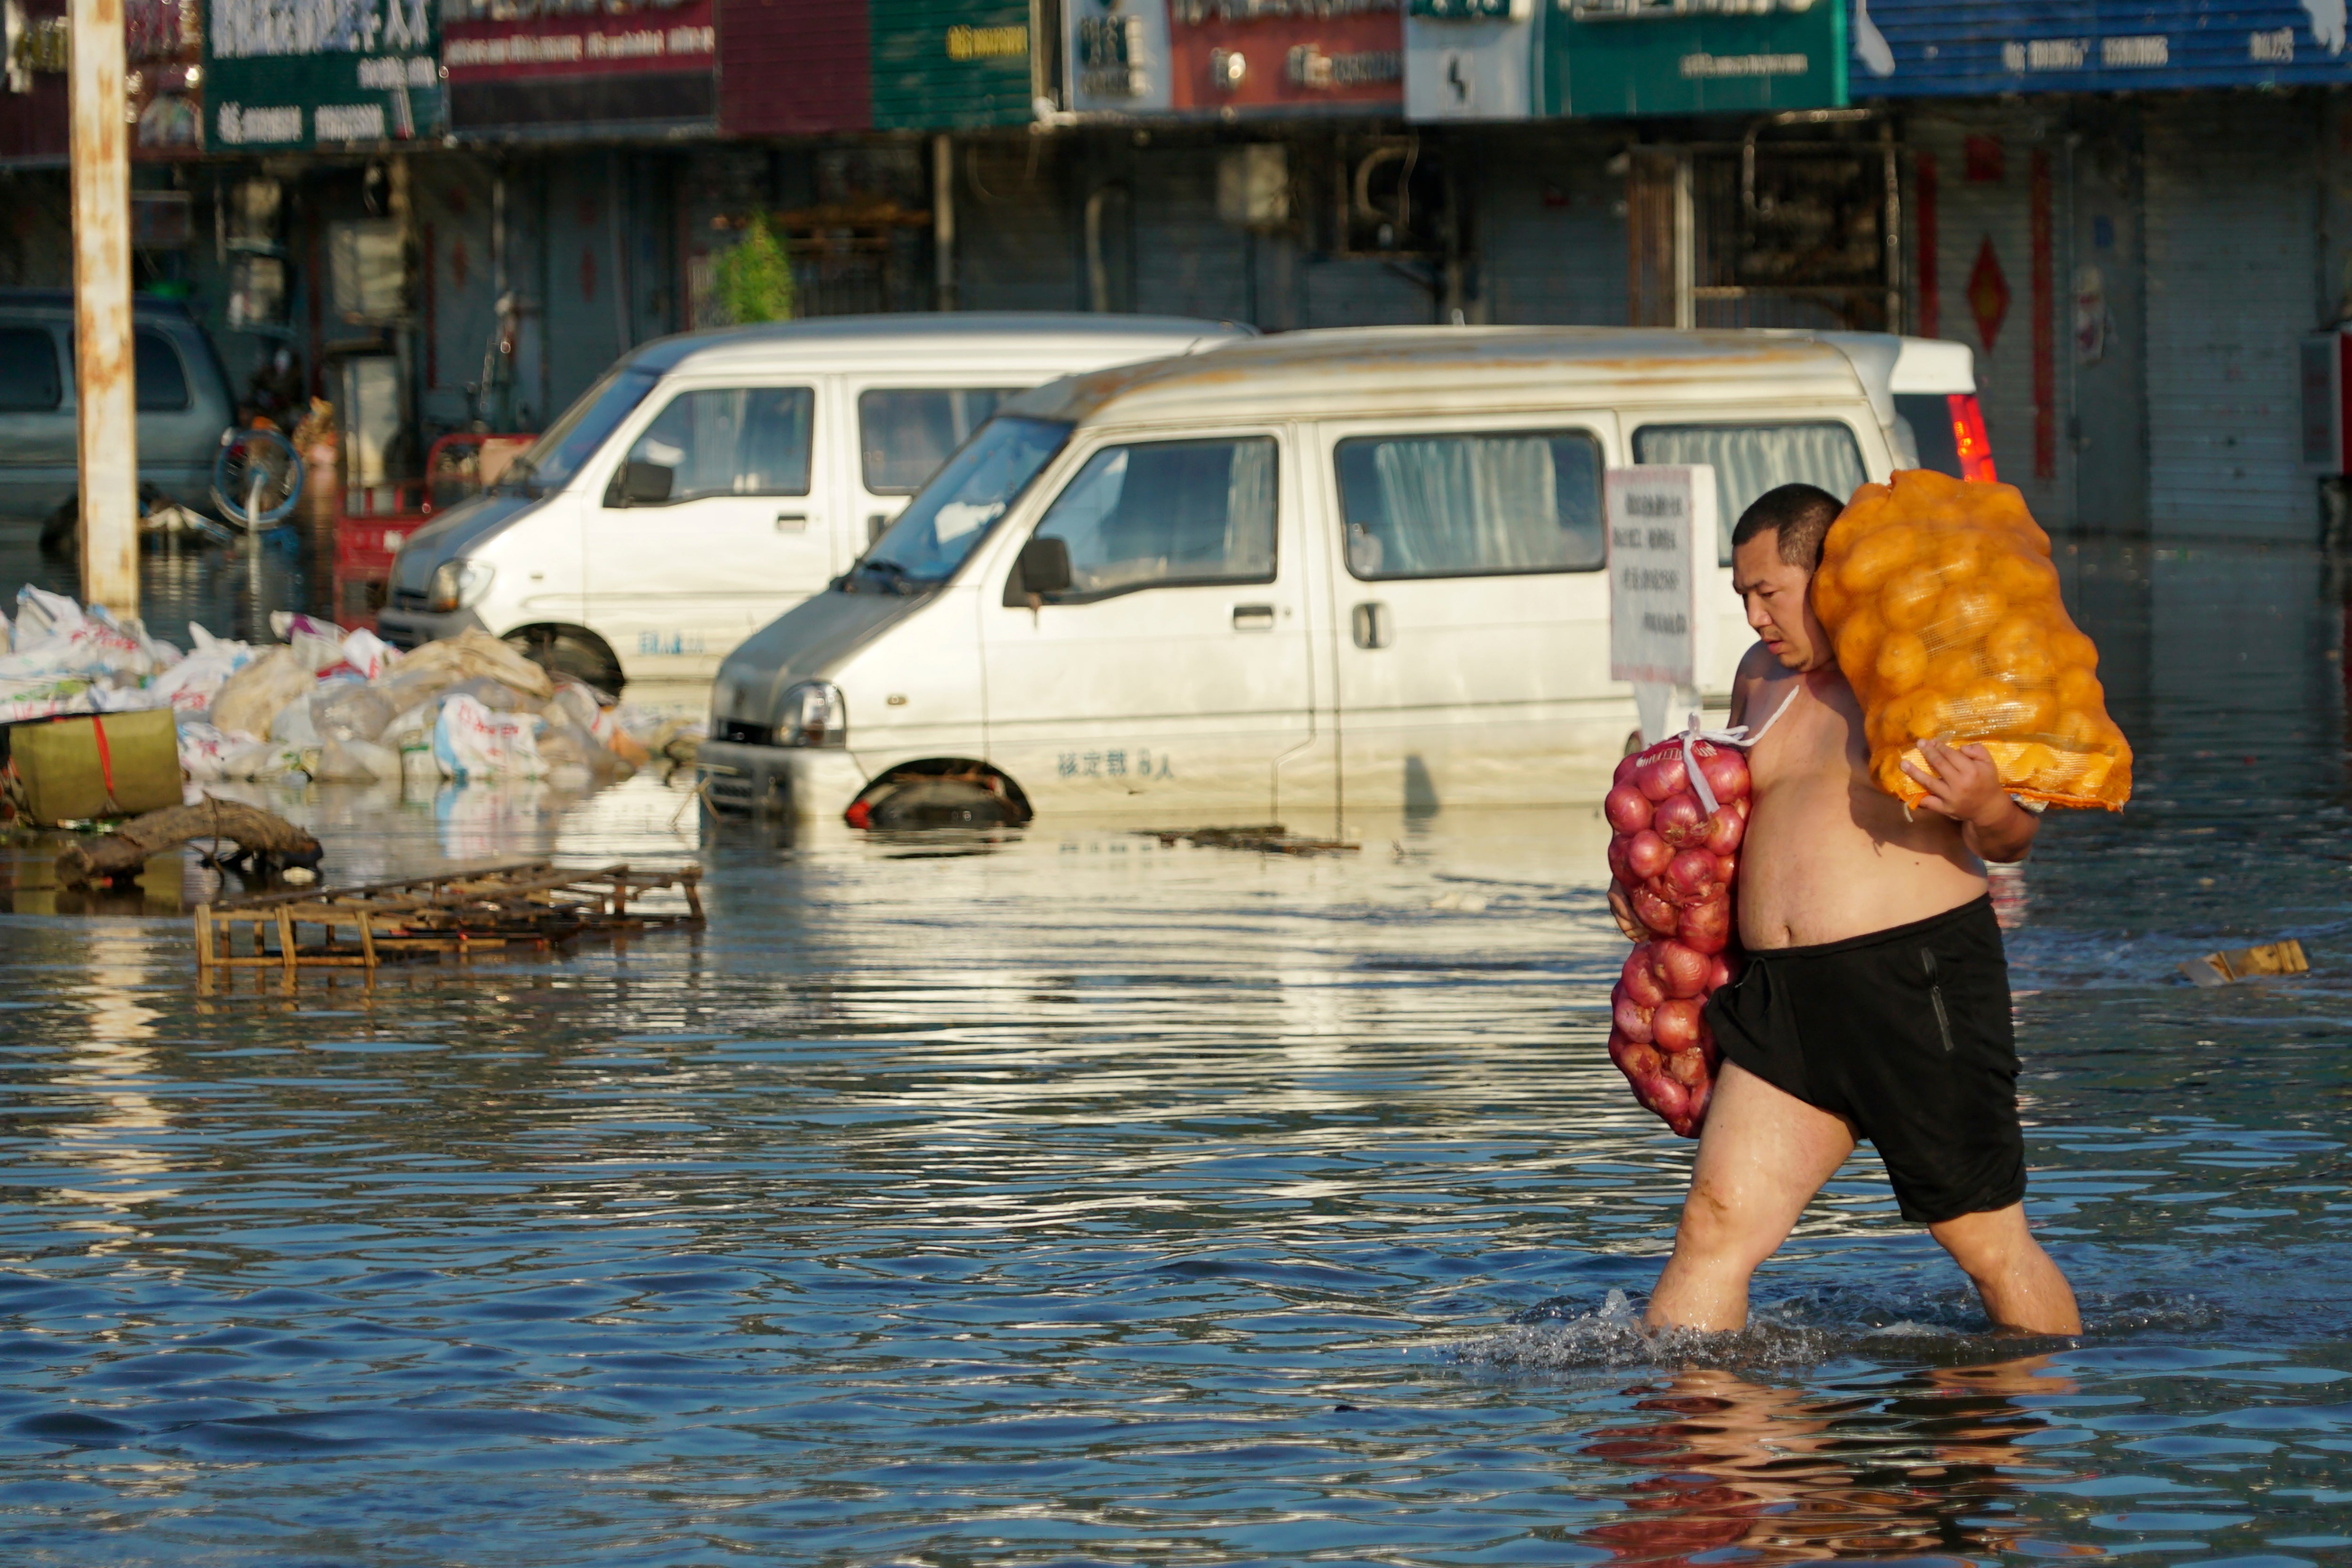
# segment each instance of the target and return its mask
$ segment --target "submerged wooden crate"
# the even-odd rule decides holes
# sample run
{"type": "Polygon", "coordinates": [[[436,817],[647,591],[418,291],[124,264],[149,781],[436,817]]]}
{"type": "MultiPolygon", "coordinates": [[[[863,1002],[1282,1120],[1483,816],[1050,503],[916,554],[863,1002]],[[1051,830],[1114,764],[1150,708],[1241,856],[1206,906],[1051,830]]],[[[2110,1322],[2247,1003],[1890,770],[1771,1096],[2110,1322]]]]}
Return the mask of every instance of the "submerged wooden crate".
{"type": "Polygon", "coordinates": [[[699,867],[635,870],[625,863],[590,869],[557,868],[544,861],[482,868],[358,887],[313,889],[255,895],[195,908],[194,921],[198,970],[279,967],[289,973],[312,966],[374,968],[399,960],[500,949],[566,947],[588,938],[611,938],[659,930],[701,930],[705,922],[698,894],[699,867]],[[633,900],[673,889],[682,896],[686,910],[633,908],[633,900]],[[239,928],[250,934],[240,952],[239,928]]]}

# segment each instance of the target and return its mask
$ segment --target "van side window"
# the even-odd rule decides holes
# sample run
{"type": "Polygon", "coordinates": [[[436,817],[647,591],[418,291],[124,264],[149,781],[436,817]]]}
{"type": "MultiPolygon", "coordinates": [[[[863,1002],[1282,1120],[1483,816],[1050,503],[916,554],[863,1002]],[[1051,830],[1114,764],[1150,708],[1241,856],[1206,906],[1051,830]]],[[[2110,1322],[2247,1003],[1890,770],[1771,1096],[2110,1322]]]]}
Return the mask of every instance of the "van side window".
{"type": "Polygon", "coordinates": [[[1356,437],[1338,443],[1336,462],[1345,522],[1347,563],[1352,576],[1369,580],[1597,570],[1604,564],[1601,447],[1593,436],[1582,431],[1519,432],[1356,437]]]}
{"type": "Polygon", "coordinates": [[[138,329],[133,332],[135,405],[138,412],[183,412],[193,406],[189,383],[178,352],[163,333],[149,329],[138,329]]]}
{"type": "Polygon", "coordinates": [[[810,487],[814,391],[802,386],[688,391],[677,395],[631,446],[626,460],[667,468],[673,473],[667,501],[675,503],[715,496],[803,496],[810,487]]]}
{"type": "Polygon", "coordinates": [[[58,409],[62,401],[63,382],[54,341],[47,330],[38,327],[0,327],[0,412],[39,412],[58,409]]]}
{"type": "Polygon", "coordinates": [[[1718,561],[1725,565],[1731,562],[1731,533],[1742,511],[1766,491],[1790,482],[1813,483],[1843,501],[1868,479],[1852,428],[1840,421],[1801,423],[1644,426],[1633,435],[1634,461],[1641,464],[1710,464],[1717,478],[1718,561]]]}
{"type": "Polygon", "coordinates": [[[1058,496],[1035,531],[1035,537],[1063,540],[1071,563],[1071,588],[1054,596],[1057,602],[1083,601],[1150,586],[1272,582],[1276,574],[1276,447],[1270,437],[1151,443],[1108,447],[1096,453],[1058,496]]]}
{"type": "Polygon", "coordinates": [[[858,413],[864,489],[874,495],[912,495],[1017,388],[981,389],[871,389],[859,394],[858,413]]]}

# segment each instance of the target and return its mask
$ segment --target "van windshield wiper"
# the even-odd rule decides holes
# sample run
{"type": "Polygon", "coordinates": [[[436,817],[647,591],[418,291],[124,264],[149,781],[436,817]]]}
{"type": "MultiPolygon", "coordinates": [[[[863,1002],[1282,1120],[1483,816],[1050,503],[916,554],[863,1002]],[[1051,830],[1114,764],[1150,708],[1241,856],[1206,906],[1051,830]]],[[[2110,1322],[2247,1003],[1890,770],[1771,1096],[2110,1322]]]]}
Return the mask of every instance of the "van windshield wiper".
{"type": "Polygon", "coordinates": [[[890,593],[902,595],[909,593],[912,584],[908,568],[898,562],[884,559],[860,562],[855,569],[856,573],[869,574],[878,578],[890,593]]]}

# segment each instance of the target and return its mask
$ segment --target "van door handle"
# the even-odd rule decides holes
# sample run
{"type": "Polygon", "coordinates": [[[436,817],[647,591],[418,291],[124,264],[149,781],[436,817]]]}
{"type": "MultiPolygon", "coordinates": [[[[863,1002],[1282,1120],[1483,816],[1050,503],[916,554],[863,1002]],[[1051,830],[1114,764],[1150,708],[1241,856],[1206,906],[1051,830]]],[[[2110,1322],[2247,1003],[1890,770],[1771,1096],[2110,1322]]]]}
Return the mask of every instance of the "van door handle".
{"type": "Polygon", "coordinates": [[[1232,626],[1237,631],[1263,632],[1273,630],[1276,623],[1276,608],[1269,605],[1243,605],[1234,606],[1232,613],[1232,626]]]}
{"type": "Polygon", "coordinates": [[[806,513],[780,513],[775,517],[775,531],[786,533],[802,533],[807,531],[811,520],[806,513]]]}
{"type": "Polygon", "coordinates": [[[1377,649],[1391,646],[1393,641],[1393,624],[1389,606],[1378,602],[1367,602],[1354,605],[1351,614],[1351,628],[1354,644],[1360,649],[1377,649]]]}

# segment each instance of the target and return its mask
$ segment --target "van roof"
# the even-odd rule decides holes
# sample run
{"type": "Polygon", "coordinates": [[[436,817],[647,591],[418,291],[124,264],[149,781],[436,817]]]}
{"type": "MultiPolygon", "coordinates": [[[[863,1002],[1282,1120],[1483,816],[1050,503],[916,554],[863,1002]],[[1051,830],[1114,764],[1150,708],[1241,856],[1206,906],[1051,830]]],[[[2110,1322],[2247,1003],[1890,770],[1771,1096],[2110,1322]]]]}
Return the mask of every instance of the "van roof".
{"type": "Polygon", "coordinates": [[[1511,402],[1573,405],[1587,393],[1615,397],[1631,383],[1643,401],[1675,402],[1726,397],[1853,397],[1864,392],[1853,361],[1837,348],[1809,334],[1574,327],[1416,327],[1308,330],[1227,346],[1210,356],[1164,360],[1072,375],[1008,401],[1001,412],[1066,420],[1281,416],[1309,410],[1337,414],[1478,410],[1511,402]]]}
{"type": "Polygon", "coordinates": [[[625,363],[657,373],[720,371],[771,365],[781,353],[801,364],[839,360],[863,366],[919,369],[935,361],[942,351],[1019,361],[1081,353],[1099,363],[1185,353],[1255,336],[1255,328],[1232,322],[1191,318],[1070,312],[913,312],[835,316],[697,331],[658,339],[635,350],[625,363]]]}

